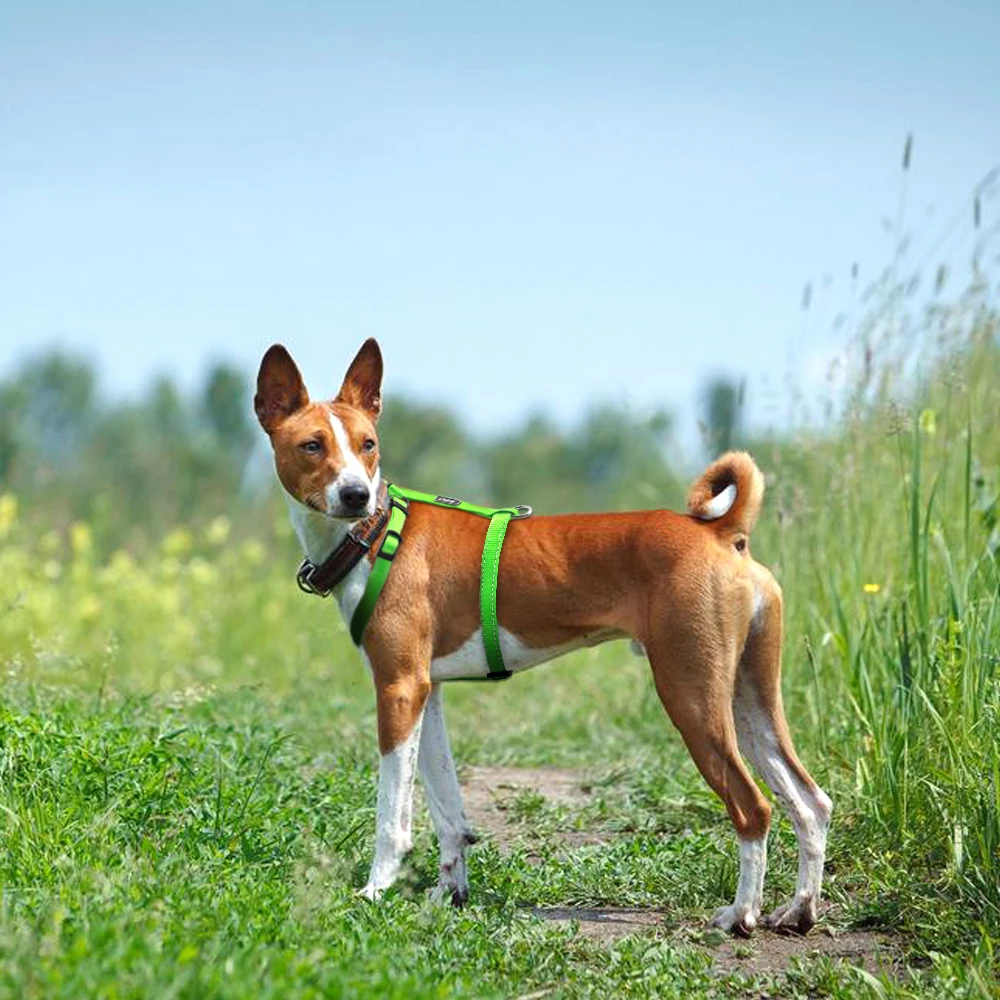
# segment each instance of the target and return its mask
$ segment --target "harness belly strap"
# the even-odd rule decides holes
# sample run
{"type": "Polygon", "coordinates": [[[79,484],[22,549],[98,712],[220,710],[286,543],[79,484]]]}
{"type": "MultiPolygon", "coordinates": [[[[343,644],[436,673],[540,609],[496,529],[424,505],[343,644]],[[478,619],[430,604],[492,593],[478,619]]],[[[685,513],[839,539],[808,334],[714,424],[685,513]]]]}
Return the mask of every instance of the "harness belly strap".
{"type": "Polygon", "coordinates": [[[483,549],[480,588],[480,601],[482,636],[490,679],[505,679],[512,674],[505,666],[500,645],[497,612],[497,593],[500,555],[507,528],[512,516],[510,511],[499,511],[491,517],[483,549]]]}
{"type": "Polygon", "coordinates": [[[463,511],[490,519],[483,550],[480,586],[480,605],[483,642],[488,669],[487,677],[474,679],[501,680],[511,676],[504,663],[500,645],[497,611],[497,594],[501,551],[509,521],[530,516],[532,508],[525,506],[498,509],[481,507],[452,498],[408,490],[389,484],[388,491],[390,506],[389,519],[384,538],[376,554],[365,589],[351,619],[350,628],[352,640],[359,646],[391,569],[392,562],[403,540],[403,533],[409,502],[421,502],[463,511]]]}

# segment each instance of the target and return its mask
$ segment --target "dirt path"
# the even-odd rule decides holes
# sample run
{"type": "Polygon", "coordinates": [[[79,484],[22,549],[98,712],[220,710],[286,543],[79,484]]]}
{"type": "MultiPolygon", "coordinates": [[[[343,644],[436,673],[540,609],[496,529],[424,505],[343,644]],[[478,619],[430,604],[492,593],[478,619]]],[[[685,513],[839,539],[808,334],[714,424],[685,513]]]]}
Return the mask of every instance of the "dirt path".
{"type": "Polygon", "coordinates": [[[578,808],[587,804],[589,793],[580,772],[554,768],[479,767],[466,767],[462,773],[462,788],[466,814],[476,832],[495,839],[501,848],[516,831],[509,815],[510,807],[515,799],[526,792],[538,793],[550,804],[578,808]]]}
{"type": "Polygon", "coordinates": [[[866,969],[870,973],[886,972],[893,973],[899,963],[899,946],[890,936],[868,931],[850,931],[834,935],[820,926],[806,937],[778,935],[767,931],[757,931],[750,942],[742,942],[729,938],[711,949],[716,967],[723,972],[738,972],[748,975],[763,975],[784,971],[794,957],[820,955],[866,969]]]}
{"type": "MultiPolygon", "coordinates": [[[[689,941],[709,950],[719,972],[759,975],[781,973],[795,956],[821,955],[875,972],[893,968],[898,960],[899,946],[888,936],[868,931],[851,931],[837,934],[821,927],[805,938],[758,931],[751,941],[740,941],[692,927],[680,932],[689,941]]],[[[590,786],[583,773],[570,769],[494,767],[479,766],[463,769],[462,786],[467,815],[475,831],[494,840],[500,849],[523,838],[525,832],[512,815],[512,805],[527,792],[542,796],[547,803],[577,809],[586,806],[590,798],[590,786]]],[[[578,921],[581,935],[606,944],[629,934],[654,933],[663,926],[663,911],[623,907],[544,907],[530,910],[535,916],[552,921],[578,921]]],[[[569,829],[556,832],[556,839],[570,847],[611,842],[612,833],[569,829]]]]}

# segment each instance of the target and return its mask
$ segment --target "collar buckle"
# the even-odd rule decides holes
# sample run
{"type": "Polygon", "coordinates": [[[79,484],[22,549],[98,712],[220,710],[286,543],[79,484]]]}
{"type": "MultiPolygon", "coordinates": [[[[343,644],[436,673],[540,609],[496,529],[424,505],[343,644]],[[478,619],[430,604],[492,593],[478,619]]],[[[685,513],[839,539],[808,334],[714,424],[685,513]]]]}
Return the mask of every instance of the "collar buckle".
{"type": "Polygon", "coordinates": [[[317,568],[318,567],[307,558],[304,558],[299,566],[296,575],[296,580],[299,587],[303,592],[322,597],[328,596],[332,588],[325,590],[315,585],[313,581],[317,568]]]}

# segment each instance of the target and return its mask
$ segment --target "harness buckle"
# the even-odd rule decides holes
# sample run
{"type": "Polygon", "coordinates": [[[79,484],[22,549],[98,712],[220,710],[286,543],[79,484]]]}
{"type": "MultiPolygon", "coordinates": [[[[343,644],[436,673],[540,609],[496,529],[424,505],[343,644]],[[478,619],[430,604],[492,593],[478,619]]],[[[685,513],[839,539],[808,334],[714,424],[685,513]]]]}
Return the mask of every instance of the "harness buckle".
{"type": "Polygon", "coordinates": [[[517,512],[512,515],[511,520],[522,519],[526,518],[532,515],[533,511],[532,507],[528,505],[515,505],[512,509],[517,512]]]}
{"type": "Polygon", "coordinates": [[[393,529],[387,529],[385,536],[376,556],[390,562],[394,559],[402,540],[401,534],[393,529]]]}

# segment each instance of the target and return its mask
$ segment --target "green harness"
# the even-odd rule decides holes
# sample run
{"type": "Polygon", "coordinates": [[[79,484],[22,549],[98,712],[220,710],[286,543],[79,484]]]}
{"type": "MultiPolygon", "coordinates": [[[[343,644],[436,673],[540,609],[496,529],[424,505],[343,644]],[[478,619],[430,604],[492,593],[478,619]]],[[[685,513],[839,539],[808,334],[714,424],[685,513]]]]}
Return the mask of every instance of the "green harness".
{"type": "Polygon", "coordinates": [[[403,539],[403,530],[410,502],[427,503],[490,518],[483,550],[480,589],[480,606],[483,642],[488,669],[487,680],[502,680],[512,675],[505,667],[500,646],[496,603],[500,556],[509,521],[528,517],[532,511],[528,506],[495,509],[483,507],[445,496],[437,496],[389,484],[390,514],[383,541],[376,554],[364,592],[351,619],[350,630],[354,643],[359,646],[391,569],[393,560],[403,539]]]}

